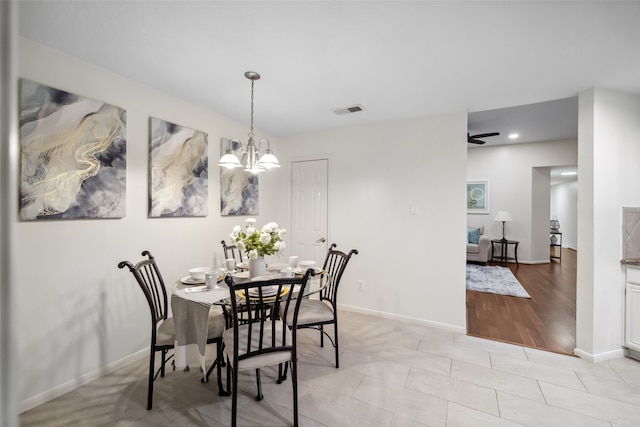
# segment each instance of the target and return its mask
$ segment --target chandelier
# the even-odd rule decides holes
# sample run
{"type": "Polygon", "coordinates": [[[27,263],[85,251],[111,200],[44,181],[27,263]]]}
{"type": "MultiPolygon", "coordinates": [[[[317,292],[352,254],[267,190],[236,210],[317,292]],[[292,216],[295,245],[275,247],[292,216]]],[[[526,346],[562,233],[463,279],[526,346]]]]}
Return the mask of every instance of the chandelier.
{"type": "Polygon", "coordinates": [[[279,168],[280,164],[270,148],[270,142],[266,139],[262,138],[256,146],[254,139],[253,125],[254,121],[254,82],[260,78],[258,72],[248,71],[244,74],[247,79],[251,80],[251,113],[249,138],[246,149],[242,149],[242,142],[238,139],[233,139],[229,141],[229,146],[225,153],[220,159],[219,166],[232,169],[244,166],[244,170],[255,174],[268,169],[279,168]],[[231,147],[239,147],[241,152],[242,162],[236,154],[237,150],[231,147]],[[263,143],[266,143],[266,149],[262,153],[261,148],[263,143]]]}

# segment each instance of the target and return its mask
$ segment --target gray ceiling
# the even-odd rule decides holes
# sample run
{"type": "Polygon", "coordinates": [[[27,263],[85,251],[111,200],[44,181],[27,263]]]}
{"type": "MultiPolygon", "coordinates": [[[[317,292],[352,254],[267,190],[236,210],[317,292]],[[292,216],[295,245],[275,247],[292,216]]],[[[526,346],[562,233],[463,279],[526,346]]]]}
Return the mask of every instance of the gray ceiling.
{"type": "Polygon", "coordinates": [[[468,132],[473,135],[499,131],[500,135],[481,139],[485,142],[484,146],[568,139],[577,139],[578,117],[578,97],[563,99],[514,107],[469,113],[468,118],[468,132]],[[509,139],[510,134],[520,135],[515,139],[509,139]]]}
{"type": "MultiPolygon", "coordinates": [[[[517,127],[523,141],[574,138],[577,130],[577,93],[593,86],[640,94],[640,2],[592,1],[543,2],[423,1],[108,1],[21,1],[19,8],[19,31],[22,36],[52,47],[221,114],[248,123],[250,82],[242,75],[249,69],[263,74],[255,89],[255,128],[276,135],[289,135],[326,129],[460,111],[469,111],[469,131],[475,133],[497,130],[506,133],[517,127]],[[361,104],[366,110],[357,114],[335,115],[331,110],[361,104]],[[514,109],[508,107],[536,104],[514,109]]],[[[501,142],[496,138],[487,145],[501,142]]]]}

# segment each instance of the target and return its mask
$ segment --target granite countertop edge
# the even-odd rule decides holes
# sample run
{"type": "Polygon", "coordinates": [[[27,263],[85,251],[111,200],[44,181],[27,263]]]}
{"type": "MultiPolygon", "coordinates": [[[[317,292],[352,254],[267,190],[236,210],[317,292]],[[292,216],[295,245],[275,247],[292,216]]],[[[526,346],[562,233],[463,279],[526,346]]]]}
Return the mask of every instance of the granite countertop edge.
{"type": "Polygon", "coordinates": [[[629,265],[640,266],[640,258],[626,258],[628,259],[623,259],[621,260],[621,264],[625,265],[629,265]]]}

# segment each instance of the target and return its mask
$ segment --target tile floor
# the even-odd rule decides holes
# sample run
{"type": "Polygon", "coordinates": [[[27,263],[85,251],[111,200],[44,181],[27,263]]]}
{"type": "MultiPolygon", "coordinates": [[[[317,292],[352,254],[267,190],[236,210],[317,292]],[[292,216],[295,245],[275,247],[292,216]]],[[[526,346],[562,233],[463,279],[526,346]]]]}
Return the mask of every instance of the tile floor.
{"type": "MultiPolygon", "coordinates": [[[[598,426],[607,427],[640,426],[640,362],[625,358],[594,364],[575,358],[351,312],[340,312],[341,330],[341,368],[333,368],[333,348],[320,349],[316,331],[300,332],[299,384],[300,426],[391,426],[396,427],[453,426],[598,426]]],[[[155,383],[154,410],[146,411],[146,357],[115,372],[22,414],[19,422],[24,426],[230,426],[231,397],[218,397],[215,380],[203,385],[197,370],[172,372],[155,383]]],[[[291,426],[291,381],[279,385],[274,382],[276,370],[263,370],[264,401],[256,402],[254,377],[248,373],[241,376],[238,426],[291,426]]]]}

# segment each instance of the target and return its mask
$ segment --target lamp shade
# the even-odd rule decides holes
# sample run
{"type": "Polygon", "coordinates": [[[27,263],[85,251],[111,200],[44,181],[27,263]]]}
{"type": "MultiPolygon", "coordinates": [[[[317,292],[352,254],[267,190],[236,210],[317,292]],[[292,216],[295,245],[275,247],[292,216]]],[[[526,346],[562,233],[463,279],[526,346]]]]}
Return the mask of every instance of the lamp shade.
{"type": "Polygon", "coordinates": [[[277,159],[273,153],[271,149],[267,149],[264,155],[259,159],[258,164],[260,166],[266,169],[278,168],[281,166],[280,165],[277,159]]]}
{"type": "Polygon", "coordinates": [[[241,164],[239,160],[236,155],[235,155],[231,149],[227,149],[226,152],[221,158],[219,162],[219,166],[222,166],[226,168],[231,169],[238,167],[241,167],[241,164]]]}
{"type": "Polygon", "coordinates": [[[507,211],[499,211],[493,221],[508,222],[513,220],[509,212],[507,211]]]}

